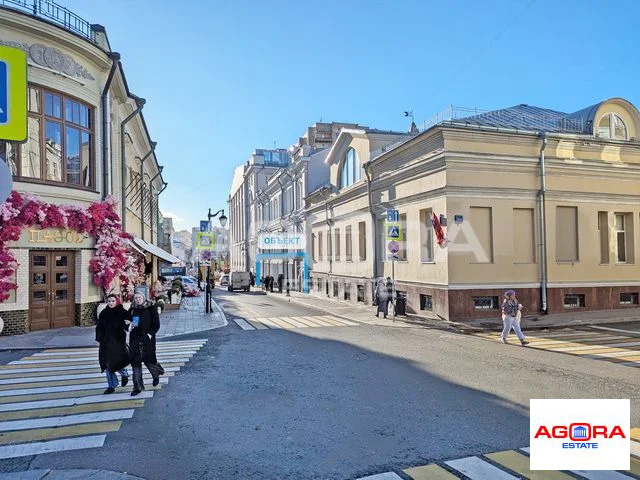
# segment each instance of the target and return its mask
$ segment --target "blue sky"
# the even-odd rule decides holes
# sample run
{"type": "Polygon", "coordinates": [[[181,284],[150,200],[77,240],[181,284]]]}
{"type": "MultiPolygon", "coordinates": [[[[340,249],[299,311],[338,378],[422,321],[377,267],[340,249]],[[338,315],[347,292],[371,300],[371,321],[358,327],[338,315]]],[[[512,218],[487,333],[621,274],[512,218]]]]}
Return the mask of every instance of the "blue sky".
{"type": "Polygon", "coordinates": [[[107,1],[58,0],[86,20],[105,25],[113,49],[120,52],[131,91],[147,99],[144,111],[169,186],[160,199],[163,211],[176,217],[178,228],[196,226],[207,210],[225,208],[234,167],[246,161],[254,148],[288,147],[315,121],[348,121],[383,129],[407,130],[408,123],[402,111],[413,110],[418,124],[450,105],[494,109],[522,103],[571,112],[610,97],[623,97],[640,107],[638,48],[640,44],[640,1],[601,2],[529,0],[495,1],[457,1],[325,0],[318,2],[301,0],[223,1],[113,0],[107,1]]]}

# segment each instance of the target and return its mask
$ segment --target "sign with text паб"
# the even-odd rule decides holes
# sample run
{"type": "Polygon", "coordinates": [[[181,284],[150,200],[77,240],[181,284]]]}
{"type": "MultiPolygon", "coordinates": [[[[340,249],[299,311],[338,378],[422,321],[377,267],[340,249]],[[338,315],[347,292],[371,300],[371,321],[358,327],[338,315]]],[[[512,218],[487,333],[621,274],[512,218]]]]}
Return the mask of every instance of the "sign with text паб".
{"type": "Polygon", "coordinates": [[[276,232],[272,233],[263,233],[258,236],[258,246],[260,249],[271,250],[275,249],[282,250],[300,250],[306,248],[306,236],[302,233],[289,233],[276,232]]]}
{"type": "Polygon", "coordinates": [[[0,46],[0,140],[7,140],[21,142],[27,140],[27,61],[26,52],[16,48],[0,46]]]}

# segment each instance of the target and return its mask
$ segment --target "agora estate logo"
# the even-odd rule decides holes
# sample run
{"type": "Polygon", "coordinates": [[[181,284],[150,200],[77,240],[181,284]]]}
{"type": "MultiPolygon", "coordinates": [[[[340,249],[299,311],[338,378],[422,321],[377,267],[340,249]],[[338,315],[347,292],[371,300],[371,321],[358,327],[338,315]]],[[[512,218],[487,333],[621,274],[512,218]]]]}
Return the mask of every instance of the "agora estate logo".
{"type": "Polygon", "coordinates": [[[572,423],[568,425],[541,425],[535,434],[533,439],[567,439],[570,441],[562,442],[562,449],[597,449],[599,446],[598,439],[606,440],[615,438],[626,439],[623,429],[620,425],[606,426],[608,425],[593,425],[589,423],[572,423]]]}

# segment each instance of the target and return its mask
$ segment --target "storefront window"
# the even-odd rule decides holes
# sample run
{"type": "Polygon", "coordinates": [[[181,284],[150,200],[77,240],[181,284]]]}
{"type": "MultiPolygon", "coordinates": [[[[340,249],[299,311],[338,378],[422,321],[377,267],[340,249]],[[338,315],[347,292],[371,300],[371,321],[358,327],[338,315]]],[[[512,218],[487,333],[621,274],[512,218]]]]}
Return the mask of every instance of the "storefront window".
{"type": "MultiPolygon", "coordinates": [[[[91,107],[57,92],[52,92],[37,86],[30,86],[28,98],[29,117],[28,122],[28,140],[18,149],[14,148],[12,161],[13,165],[7,160],[16,176],[28,179],[41,180],[87,188],[94,187],[94,161],[92,153],[93,124],[91,107]]],[[[0,158],[8,157],[9,147],[0,142],[0,158]]]]}

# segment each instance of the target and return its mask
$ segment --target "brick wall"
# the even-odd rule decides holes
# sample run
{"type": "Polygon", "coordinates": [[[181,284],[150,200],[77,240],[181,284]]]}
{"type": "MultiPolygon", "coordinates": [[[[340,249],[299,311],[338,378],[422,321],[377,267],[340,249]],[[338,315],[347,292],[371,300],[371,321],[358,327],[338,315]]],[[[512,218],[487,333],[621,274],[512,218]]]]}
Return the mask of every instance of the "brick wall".
{"type": "Polygon", "coordinates": [[[27,333],[29,330],[29,314],[28,310],[15,310],[13,311],[8,311],[0,312],[0,316],[4,322],[4,327],[1,334],[2,336],[17,335],[27,333]]]}
{"type": "Polygon", "coordinates": [[[97,319],[96,314],[97,305],[101,302],[88,302],[90,303],[79,304],[75,304],[75,326],[84,326],[95,325],[97,319]]]}

